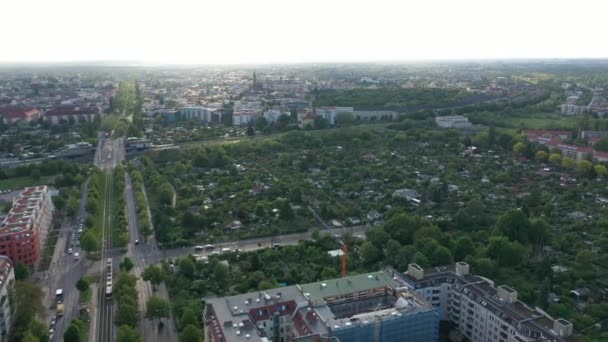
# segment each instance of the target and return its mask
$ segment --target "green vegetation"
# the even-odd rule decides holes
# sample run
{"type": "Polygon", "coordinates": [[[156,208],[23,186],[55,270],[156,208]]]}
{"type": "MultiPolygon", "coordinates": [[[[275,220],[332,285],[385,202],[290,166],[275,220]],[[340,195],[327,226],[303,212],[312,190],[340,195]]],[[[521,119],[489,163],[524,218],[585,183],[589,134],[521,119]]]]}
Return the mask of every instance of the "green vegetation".
{"type": "Polygon", "coordinates": [[[48,332],[46,324],[37,319],[45,314],[46,310],[42,303],[42,300],[44,295],[41,289],[35,285],[26,281],[16,281],[14,289],[14,303],[15,313],[13,317],[13,324],[8,340],[18,342],[38,341],[43,342],[48,341],[48,332]]]}
{"type": "Polygon", "coordinates": [[[148,236],[152,234],[151,224],[148,209],[148,205],[145,193],[143,177],[139,171],[133,168],[130,172],[134,194],[135,200],[135,204],[138,216],[138,220],[137,220],[140,232],[143,236],[148,236]]]}
{"type": "Polygon", "coordinates": [[[124,194],[125,184],[125,169],[120,165],[114,169],[112,176],[113,178],[113,202],[112,209],[114,214],[112,228],[112,242],[114,247],[124,247],[128,244],[129,240],[128,223],[126,215],[125,192],[124,194]]]}
{"type": "Polygon", "coordinates": [[[102,122],[102,130],[109,132],[114,131],[114,136],[143,136],[143,114],[142,107],[143,101],[138,83],[134,81],[123,81],[119,83],[117,95],[111,99],[110,106],[111,115],[105,118],[102,122]]]}
{"type": "Polygon", "coordinates": [[[140,318],[140,314],[138,308],[138,298],[137,291],[135,287],[136,281],[136,277],[126,272],[120,272],[118,274],[113,289],[113,295],[116,300],[117,306],[115,317],[115,322],[119,327],[125,325],[131,328],[136,328],[140,318]]]}
{"type": "Polygon", "coordinates": [[[455,105],[467,96],[466,92],[457,90],[441,89],[430,89],[420,88],[406,89],[395,87],[384,87],[386,88],[371,89],[357,88],[350,90],[326,89],[316,89],[311,92],[314,106],[318,107],[325,106],[379,107],[384,107],[388,108],[403,107],[417,108],[428,107],[434,108],[451,106],[455,105]]]}
{"type": "Polygon", "coordinates": [[[90,177],[86,208],[88,215],[85,222],[86,228],[80,239],[81,245],[84,250],[90,253],[99,251],[101,247],[103,218],[103,207],[105,203],[105,188],[106,184],[105,180],[105,176],[100,170],[94,170],[90,177]]]}
{"type": "Polygon", "coordinates": [[[88,322],[80,319],[73,319],[70,323],[66,330],[65,330],[63,338],[64,338],[64,342],[86,342],[88,335],[88,322]]]}
{"type": "MultiPolygon", "coordinates": [[[[350,273],[367,272],[388,265],[404,271],[412,261],[428,268],[464,259],[471,265],[473,272],[516,288],[521,299],[572,321],[578,330],[604,318],[599,281],[608,275],[606,222],[608,218],[601,209],[608,192],[604,185],[607,165],[556,157],[544,147],[529,143],[507,130],[489,128],[470,138],[457,132],[413,128],[357,127],[311,133],[293,132],[254,141],[151,153],[141,159],[142,173],[150,186],[157,237],[163,243],[186,244],[243,237],[273,235],[294,231],[294,222],[305,222],[303,230],[318,226],[308,206],[326,221],[349,225],[353,222],[372,223],[367,215],[375,209],[382,218],[366,233],[366,240],[346,236],[350,249],[348,264],[350,273]],[[592,290],[583,312],[575,308],[582,300],[570,297],[570,291],[581,286],[592,290]],[[398,189],[414,189],[420,204],[398,196],[398,189]],[[176,208],[172,208],[169,182],[174,186],[180,199],[176,208]],[[560,298],[560,304],[548,301],[545,293],[537,289],[546,289],[560,298]],[[479,147],[474,153],[465,147],[472,145],[479,147]],[[566,271],[555,272],[553,266],[563,267],[566,271]],[[238,219],[243,227],[233,227],[238,219]]],[[[169,265],[164,265],[158,281],[166,281],[170,291],[175,318],[199,309],[197,299],[205,296],[226,295],[340,276],[340,260],[325,253],[340,246],[333,237],[316,234],[316,240],[303,242],[298,245],[223,256],[227,264],[212,256],[207,265],[188,258],[176,261],[177,276],[172,276],[169,265]]],[[[178,324],[182,330],[191,323],[178,324]]]]}

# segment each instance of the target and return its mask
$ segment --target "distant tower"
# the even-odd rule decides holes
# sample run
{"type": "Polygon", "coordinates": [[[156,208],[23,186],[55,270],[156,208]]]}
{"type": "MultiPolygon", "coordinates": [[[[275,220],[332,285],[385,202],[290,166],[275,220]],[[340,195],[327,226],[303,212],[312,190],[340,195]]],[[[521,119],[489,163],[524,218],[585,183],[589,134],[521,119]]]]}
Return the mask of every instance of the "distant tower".
{"type": "Polygon", "coordinates": [[[253,75],[253,89],[257,89],[257,80],[256,73],[254,70],[253,75]]]}

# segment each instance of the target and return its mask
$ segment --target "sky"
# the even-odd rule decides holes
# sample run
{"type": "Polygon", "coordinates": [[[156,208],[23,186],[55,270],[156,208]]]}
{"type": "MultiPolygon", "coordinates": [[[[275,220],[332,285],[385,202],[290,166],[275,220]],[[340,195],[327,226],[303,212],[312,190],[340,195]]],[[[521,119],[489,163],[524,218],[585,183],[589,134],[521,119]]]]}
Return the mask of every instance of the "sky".
{"type": "Polygon", "coordinates": [[[608,5],[607,0],[501,0],[349,0],[190,0],[5,0],[0,2],[0,63],[122,61],[156,64],[229,64],[408,61],[427,60],[539,58],[608,58],[607,32],[605,15],[608,5]]]}

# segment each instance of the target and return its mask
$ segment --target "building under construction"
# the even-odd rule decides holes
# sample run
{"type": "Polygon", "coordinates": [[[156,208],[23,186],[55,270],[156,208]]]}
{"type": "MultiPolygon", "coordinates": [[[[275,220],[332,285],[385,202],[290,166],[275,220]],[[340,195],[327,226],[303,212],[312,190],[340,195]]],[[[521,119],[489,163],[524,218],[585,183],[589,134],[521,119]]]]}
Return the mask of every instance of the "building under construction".
{"type": "Polygon", "coordinates": [[[205,308],[206,337],[211,341],[220,342],[245,341],[301,342],[324,341],[363,341],[367,342],[380,341],[409,341],[416,342],[437,341],[439,332],[439,311],[397,280],[394,273],[386,270],[377,272],[346,277],[301,285],[297,285],[228,297],[209,299],[205,308]]]}

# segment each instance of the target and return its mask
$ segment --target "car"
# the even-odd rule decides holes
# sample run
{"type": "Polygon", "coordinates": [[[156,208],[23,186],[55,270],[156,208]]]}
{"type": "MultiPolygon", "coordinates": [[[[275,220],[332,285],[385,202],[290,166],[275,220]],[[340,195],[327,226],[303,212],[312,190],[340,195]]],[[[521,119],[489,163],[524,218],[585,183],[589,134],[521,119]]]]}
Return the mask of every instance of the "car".
{"type": "Polygon", "coordinates": [[[56,319],[54,315],[51,319],[49,324],[50,328],[54,328],[54,327],[56,323],[56,319]]]}
{"type": "Polygon", "coordinates": [[[54,333],[54,329],[50,328],[52,329],[49,329],[48,336],[49,336],[49,340],[52,340],[54,333]]]}
{"type": "Polygon", "coordinates": [[[68,249],[68,253],[70,256],[73,252],[73,249],[71,248],[68,249]]]}
{"type": "Polygon", "coordinates": [[[135,245],[138,245],[139,244],[139,240],[137,238],[135,241],[135,245]]]}
{"type": "Polygon", "coordinates": [[[75,252],[77,253],[74,253],[74,258],[76,261],[79,260],[79,252],[75,252]]]}

